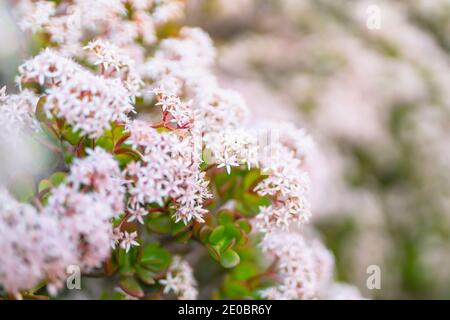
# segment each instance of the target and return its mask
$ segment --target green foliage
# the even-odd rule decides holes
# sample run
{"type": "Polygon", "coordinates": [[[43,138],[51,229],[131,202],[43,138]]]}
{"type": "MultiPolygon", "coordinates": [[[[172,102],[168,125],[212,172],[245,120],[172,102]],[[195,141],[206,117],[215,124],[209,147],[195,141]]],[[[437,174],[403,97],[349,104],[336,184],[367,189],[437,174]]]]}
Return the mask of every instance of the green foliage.
{"type": "Polygon", "coordinates": [[[238,265],[240,261],[240,257],[239,256],[236,252],[231,249],[227,249],[221,256],[220,261],[221,265],[226,268],[232,268],[238,265]]]}
{"type": "Polygon", "coordinates": [[[165,269],[170,265],[171,257],[169,252],[163,248],[160,247],[158,243],[152,243],[154,244],[149,244],[145,246],[140,260],[139,261],[139,265],[146,269],[152,271],[157,272],[161,271],[165,269]]]}
{"type": "Polygon", "coordinates": [[[225,172],[220,172],[213,177],[213,180],[215,187],[223,201],[227,201],[233,199],[236,203],[236,210],[246,217],[254,217],[259,211],[259,207],[269,205],[271,201],[266,197],[261,197],[254,192],[254,189],[258,183],[265,178],[258,169],[253,169],[249,171],[245,169],[233,168],[230,175],[225,172]]]}
{"type": "Polygon", "coordinates": [[[151,243],[141,247],[134,247],[130,249],[128,253],[121,249],[115,250],[115,255],[112,261],[111,260],[112,266],[111,273],[118,272],[120,276],[119,282],[118,283],[121,289],[133,297],[142,298],[145,294],[145,289],[155,290],[158,286],[155,277],[164,273],[171,263],[171,254],[157,243],[151,243]]]}
{"type": "Polygon", "coordinates": [[[122,276],[119,281],[119,285],[121,289],[131,296],[140,298],[144,296],[144,292],[141,286],[138,282],[135,277],[129,276],[122,276]]]}

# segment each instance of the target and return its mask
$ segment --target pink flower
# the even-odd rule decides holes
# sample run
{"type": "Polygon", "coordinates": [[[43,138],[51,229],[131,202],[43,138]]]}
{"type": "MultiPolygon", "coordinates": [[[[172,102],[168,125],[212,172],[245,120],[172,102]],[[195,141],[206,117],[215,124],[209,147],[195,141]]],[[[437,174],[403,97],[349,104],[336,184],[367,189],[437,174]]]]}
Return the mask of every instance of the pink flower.
{"type": "Polygon", "coordinates": [[[132,246],[137,246],[141,245],[134,239],[136,239],[138,235],[137,232],[128,233],[127,231],[124,231],[123,237],[119,246],[127,252],[129,251],[132,246]]]}

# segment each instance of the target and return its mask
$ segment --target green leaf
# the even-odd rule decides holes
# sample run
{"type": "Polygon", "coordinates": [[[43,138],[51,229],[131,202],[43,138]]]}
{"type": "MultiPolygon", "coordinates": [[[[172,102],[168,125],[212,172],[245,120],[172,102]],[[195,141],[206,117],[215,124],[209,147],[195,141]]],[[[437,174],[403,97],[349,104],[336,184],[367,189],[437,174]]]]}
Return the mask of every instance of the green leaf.
{"type": "Polygon", "coordinates": [[[236,222],[236,223],[242,231],[243,230],[246,234],[250,233],[252,228],[250,222],[246,219],[238,219],[236,222]]]}
{"type": "Polygon", "coordinates": [[[177,235],[176,237],[176,241],[180,243],[185,243],[191,238],[192,234],[192,232],[191,231],[187,231],[177,235]]]}
{"type": "Polygon", "coordinates": [[[120,272],[126,275],[129,275],[134,273],[134,269],[132,267],[131,256],[131,252],[127,253],[123,250],[116,250],[116,262],[120,272]]]}
{"type": "Polygon", "coordinates": [[[237,240],[239,240],[241,237],[242,236],[240,230],[238,226],[232,223],[229,223],[225,225],[225,233],[224,231],[225,236],[232,239],[233,238],[237,240]]]}
{"type": "Polygon", "coordinates": [[[140,262],[141,266],[152,271],[158,272],[161,271],[169,266],[171,258],[170,253],[166,250],[160,247],[158,243],[152,243],[154,244],[149,244],[144,247],[142,255],[140,262]]]}
{"type": "Polygon", "coordinates": [[[171,224],[170,217],[167,215],[161,214],[163,215],[155,216],[157,217],[151,216],[149,217],[146,222],[147,227],[149,231],[160,233],[165,233],[169,232],[171,228],[171,224]]]}
{"type": "Polygon", "coordinates": [[[108,151],[112,151],[114,147],[114,143],[112,139],[112,137],[104,136],[103,136],[96,140],[96,145],[108,151]]]}
{"type": "Polygon", "coordinates": [[[56,187],[63,183],[66,179],[67,173],[63,172],[56,172],[52,174],[49,179],[53,185],[55,187],[56,187]]]}
{"type": "Polygon", "coordinates": [[[135,268],[128,264],[123,264],[125,265],[120,266],[119,271],[120,274],[126,276],[132,276],[135,272],[135,268]]]}
{"type": "Polygon", "coordinates": [[[62,133],[63,138],[67,141],[72,145],[77,145],[79,142],[81,138],[81,136],[79,132],[77,132],[73,131],[72,127],[68,126],[66,126],[62,133]]]}
{"type": "Polygon", "coordinates": [[[232,213],[228,211],[220,211],[217,215],[218,223],[220,224],[224,224],[229,223],[234,221],[234,217],[232,213]]]}
{"type": "Polygon", "coordinates": [[[46,179],[44,179],[40,181],[38,187],[38,192],[41,192],[47,189],[51,189],[53,186],[53,185],[50,180],[46,179]]]}
{"type": "Polygon", "coordinates": [[[118,141],[123,137],[124,137],[126,133],[125,132],[125,127],[123,126],[117,126],[112,130],[112,134],[114,137],[114,145],[118,141]]]}
{"type": "Polygon", "coordinates": [[[187,225],[184,224],[184,222],[180,221],[176,223],[173,223],[172,228],[172,235],[176,236],[187,230],[190,226],[189,224],[187,225]]]}
{"type": "Polygon", "coordinates": [[[48,120],[47,119],[46,113],[44,109],[44,106],[46,101],[46,97],[44,96],[42,96],[39,100],[36,107],[35,113],[36,117],[40,122],[44,122],[48,120]]]}
{"type": "Polygon", "coordinates": [[[207,241],[209,238],[212,232],[212,228],[206,225],[203,225],[198,233],[198,238],[203,242],[207,241]]]}
{"type": "Polygon", "coordinates": [[[261,197],[253,194],[248,193],[244,193],[238,201],[237,210],[247,216],[252,216],[256,215],[259,211],[259,207],[261,206],[265,206],[270,205],[270,201],[269,199],[265,197],[261,197]]]}
{"type": "Polygon", "coordinates": [[[234,269],[233,270],[233,274],[235,279],[243,281],[247,280],[254,276],[258,274],[258,270],[255,264],[254,263],[246,262],[242,262],[234,269]]]}
{"type": "MultiPolygon", "coordinates": [[[[260,179],[262,175],[261,176],[260,170],[252,170],[248,172],[247,173],[244,178],[242,185],[242,188],[246,191],[250,188],[260,179]]],[[[254,190],[249,190],[252,191],[254,190]]]]}
{"type": "Polygon", "coordinates": [[[114,156],[115,160],[119,163],[120,167],[124,167],[129,163],[135,160],[133,156],[129,154],[124,153],[122,154],[115,154],[114,156]]]}
{"type": "Polygon", "coordinates": [[[208,251],[213,258],[214,259],[218,261],[220,261],[220,254],[219,249],[215,246],[214,246],[207,244],[206,247],[208,250],[208,251]]]}
{"type": "Polygon", "coordinates": [[[137,280],[133,277],[121,277],[119,281],[119,284],[120,288],[128,294],[134,297],[140,298],[144,296],[144,292],[141,287],[137,280]]]}
{"type": "Polygon", "coordinates": [[[225,282],[224,287],[225,294],[227,295],[227,298],[232,299],[243,299],[248,297],[251,296],[251,291],[243,284],[238,281],[232,280],[230,280],[225,282]]]}
{"type": "Polygon", "coordinates": [[[10,189],[11,193],[20,201],[25,202],[30,201],[35,195],[35,187],[32,179],[31,176],[17,176],[16,179],[10,189]]]}
{"type": "Polygon", "coordinates": [[[209,238],[209,242],[214,245],[218,244],[222,239],[224,236],[225,230],[225,226],[221,225],[214,229],[209,238]]]}
{"type": "Polygon", "coordinates": [[[104,291],[100,298],[102,300],[125,300],[126,296],[123,292],[113,292],[111,293],[105,292],[104,291]]]}
{"type": "Polygon", "coordinates": [[[150,285],[154,284],[155,282],[154,278],[155,274],[155,273],[147,269],[137,266],[136,269],[136,273],[140,280],[144,282],[145,284],[150,285]]]}
{"type": "Polygon", "coordinates": [[[240,257],[239,256],[236,252],[231,249],[229,249],[222,254],[220,260],[221,265],[225,268],[232,268],[238,265],[240,261],[240,257]]]}

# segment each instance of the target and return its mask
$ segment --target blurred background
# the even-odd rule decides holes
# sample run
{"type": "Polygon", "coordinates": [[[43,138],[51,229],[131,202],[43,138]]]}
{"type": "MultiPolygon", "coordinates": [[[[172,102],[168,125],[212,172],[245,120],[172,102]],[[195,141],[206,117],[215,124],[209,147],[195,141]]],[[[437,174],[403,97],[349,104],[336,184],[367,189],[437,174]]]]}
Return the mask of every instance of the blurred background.
{"type": "Polygon", "coordinates": [[[200,26],[210,33],[219,49],[218,71],[225,85],[239,90],[259,116],[271,120],[293,120],[310,131],[317,141],[317,153],[309,163],[313,179],[314,202],[313,207],[314,223],[336,256],[338,279],[356,284],[365,296],[373,298],[450,298],[450,43],[450,0],[371,0],[191,0],[187,17],[189,24],[200,26]],[[381,267],[381,290],[367,290],[367,267],[374,264],[381,267]]]}
{"type": "MultiPolygon", "coordinates": [[[[338,280],[355,284],[366,297],[386,299],[450,299],[450,95],[450,0],[191,0],[187,0],[187,24],[204,28],[212,37],[218,48],[217,73],[223,86],[239,90],[258,118],[264,120],[289,120],[308,130],[316,140],[317,148],[308,165],[313,179],[313,223],[336,258],[338,280]],[[367,269],[371,264],[381,267],[381,290],[369,290],[366,285],[367,269]]],[[[4,0],[0,0],[0,87],[5,83],[12,92],[14,87],[13,80],[18,64],[31,53],[4,0]]]]}

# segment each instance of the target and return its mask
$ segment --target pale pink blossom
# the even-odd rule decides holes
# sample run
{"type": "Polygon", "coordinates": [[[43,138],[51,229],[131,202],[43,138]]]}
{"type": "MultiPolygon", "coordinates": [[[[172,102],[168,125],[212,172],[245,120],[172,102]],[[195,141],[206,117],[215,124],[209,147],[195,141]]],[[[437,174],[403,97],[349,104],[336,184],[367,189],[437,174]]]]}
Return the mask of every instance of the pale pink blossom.
{"type": "Polygon", "coordinates": [[[171,264],[164,279],[160,279],[159,283],[164,286],[163,292],[166,294],[172,293],[176,295],[180,300],[192,300],[196,299],[198,295],[197,284],[196,280],[193,276],[193,271],[190,265],[184,260],[179,256],[174,256],[171,264]]]}
{"type": "Polygon", "coordinates": [[[129,232],[125,231],[124,232],[122,239],[120,243],[120,247],[126,251],[124,252],[128,252],[129,251],[131,247],[141,245],[134,239],[136,239],[138,235],[137,232],[127,233],[129,232]]]}

